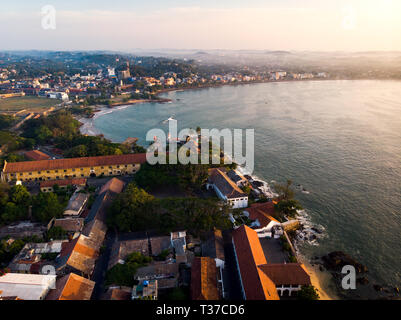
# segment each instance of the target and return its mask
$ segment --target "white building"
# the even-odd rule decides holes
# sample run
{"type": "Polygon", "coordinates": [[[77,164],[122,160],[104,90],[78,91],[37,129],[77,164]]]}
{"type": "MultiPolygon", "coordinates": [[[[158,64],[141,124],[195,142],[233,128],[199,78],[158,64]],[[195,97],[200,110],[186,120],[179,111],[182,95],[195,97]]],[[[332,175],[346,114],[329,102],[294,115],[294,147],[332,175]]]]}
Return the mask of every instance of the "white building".
{"type": "Polygon", "coordinates": [[[46,296],[50,289],[56,289],[56,275],[47,275],[27,274],[13,273],[9,273],[5,275],[0,277],[0,297],[17,297],[24,300],[43,300],[46,296]]]}
{"type": "Polygon", "coordinates": [[[246,208],[248,205],[248,197],[227,175],[222,169],[214,169],[209,170],[209,177],[208,182],[206,186],[207,190],[213,188],[219,198],[231,205],[233,209],[238,208],[246,208]]]}
{"type": "Polygon", "coordinates": [[[258,233],[258,238],[270,237],[279,238],[283,233],[283,229],[280,222],[273,217],[274,213],[274,206],[273,202],[268,202],[264,203],[256,203],[251,205],[251,207],[243,211],[243,214],[254,222],[249,226],[258,233]]]}

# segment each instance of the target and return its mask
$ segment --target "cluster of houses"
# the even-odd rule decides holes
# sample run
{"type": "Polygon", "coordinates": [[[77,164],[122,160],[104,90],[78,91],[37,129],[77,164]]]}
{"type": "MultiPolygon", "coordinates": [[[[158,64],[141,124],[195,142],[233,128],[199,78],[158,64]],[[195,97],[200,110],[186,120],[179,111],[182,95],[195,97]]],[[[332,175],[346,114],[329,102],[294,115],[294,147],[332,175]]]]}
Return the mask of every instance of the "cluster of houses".
{"type": "MultiPolygon", "coordinates": [[[[113,175],[136,172],[145,160],[144,155],[132,155],[53,160],[43,159],[40,153],[35,152],[30,155],[34,161],[5,164],[2,174],[4,180],[40,181],[41,192],[53,192],[55,187],[66,188],[71,185],[75,186],[75,191],[69,201],[62,218],[52,219],[46,229],[59,226],[68,233],[68,240],[57,240],[44,243],[27,243],[9,264],[7,273],[0,277],[0,299],[48,300],[86,300],[94,298],[99,272],[103,273],[119,264],[125,264],[128,257],[135,252],[151,258],[149,263],[137,269],[134,278],[136,284],[132,287],[112,285],[101,295],[101,299],[116,300],[159,299],[160,295],[174,288],[185,286],[189,287],[192,300],[217,300],[229,298],[228,268],[234,269],[240,284],[240,297],[249,300],[278,300],[282,297],[291,297],[304,286],[311,285],[310,276],[302,263],[273,263],[263,249],[261,243],[262,239],[275,239],[285,236],[286,223],[281,223],[275,218],[274,201],[249,204],[248,197],[256,188],[249,179],[235,170],[220,168],[210,169],[206,188],[214,191],[219,198],[241,213],[247,223],[238,223],[231,214],[234,229],[223,237],[223,231],[213,229],[201,239],[195,239],[184,230],[163,234],[151,232],[117,234],[110,248],[106,265],[99,265],[100,258],[103,254],[107,229],[106,220],[107,211],[116,196],[124,190],[125,182],[114,177],[101,187],[94,201],[88,210],[89,195],[82,189],[86,184],[86,178],[100,174],[113,175]],[[231,262],[226,259],[227,250],[231,250],[231,262]]],[[[43,234],[43,225],[38,232],[43,234]]],[[[17,228],[16,235],[22,231],[17,228]]]]}
{"type": "MultiPolygon", "coordinates": [[[[65,217],[61,219],[54,219],[50,222],[48,227],[59,226],[69,233],[69,240],[58,240],[45,243],[27,243],[23,248],[20,253],[15,256],[7,268],[9,272],[4,276],[0,277],[0,297],[9,299],[38,300],[44,299],[55,300],[90,300],[95,286],[95,281],[90,280],[96,265],[105,237],[107,229],[105,221],[107,209],[117,194],[121,193],[126,183],[116,178],[111,178],[100,190],[91,208],[86,215],[82,215],[85,200],[74,198],[72,202],[79,201],[79,209],[71,215],[70,212],[65,212],[65,217]]],[[[75,193],[80,195],[84,193],[75,193]]]]}

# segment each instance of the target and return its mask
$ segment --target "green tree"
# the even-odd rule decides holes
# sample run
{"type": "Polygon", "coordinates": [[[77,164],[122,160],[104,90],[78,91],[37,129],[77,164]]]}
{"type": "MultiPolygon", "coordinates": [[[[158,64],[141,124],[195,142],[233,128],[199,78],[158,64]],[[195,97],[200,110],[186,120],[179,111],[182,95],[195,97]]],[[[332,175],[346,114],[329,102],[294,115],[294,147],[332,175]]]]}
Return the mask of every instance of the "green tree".
{"type": "Polygon", "coordinates": [[[287,180],[286,184],[276,184],[275,183],[274,188],[279,195],[279,200],[290,200],[294,198],[294,192],[291,187],[292,185],[292,180],[287,180]]]}
{"type": "Polygon", "coordinates": [[[300,291],[299,289],[297,296],[299,300],[319,300],[319,295],[315,287],[311,285],[309,286],[302,286],[300,291]]]}
{"type": "Polygon", "coordinates": [[[67,238],[67,233],[62,227],[56,226],[51,227],[46,233],[46,238],[49,242],[52,238],[52,240],[62,240],[67,238]]]}
{"type": "Polygon", "coordinates": [[[31,198],[30,194],[24,185],[16,185],[11,188],[10,193],[10,200],[14,203],[19,206],[28,207],[30,203],[31,198]]]}
{"type": "Polygon", "coordinates": [[[56,194],[52,193],[44,193],[40,192],[33,200],[32,213],[34,219],[41,222],[46,223],[52,219],[53,217],[60,218],[62,215],[64,207],[64,204],[60,203],[58,198],[56,194]]]}
{"type": "Polygon", "coordinates": [[[281,215],[285,215],[289,217],[294,217],[297,215],[297,211],[303,209],[303,208],[297,200],[283,200],[274,205],[275,211],[280,213],[281,215]]]}

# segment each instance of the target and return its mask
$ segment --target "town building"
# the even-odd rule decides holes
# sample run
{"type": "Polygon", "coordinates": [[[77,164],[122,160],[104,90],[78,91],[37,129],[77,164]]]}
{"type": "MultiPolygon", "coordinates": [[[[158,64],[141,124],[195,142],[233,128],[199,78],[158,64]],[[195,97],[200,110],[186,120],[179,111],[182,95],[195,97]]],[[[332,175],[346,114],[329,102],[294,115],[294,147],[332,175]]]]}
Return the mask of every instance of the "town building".
{"type": "Polygon", "coordinates": [[[57,180],[53,180],[41,181],[40,184],[40,188],[41,192],[53,192],[54,190],[53,186],[57,185],[61,190],[65,190],[69,186],[80,187],[82,188],[86,186],[87,180],[88,179],[82,178],[74,178],[76,179],[57,180]]]}
{"type": "Polygon", "coordinates": [[[48,160],[35,161],[17,162],[13,163],[5,162],[2,172],[2,180],[7,182],[15,180],[26,181],[39,181],[60,179],[83,178],[102,176],[111,176],[129,174],[134,174],[140,169],[140,165],[146,162],[146,153],[141,154],[130,154],[92,157],[48,160]]]}
{"type": "Polygon", "coordinates": [[[37,236],[42,238],[44,233],[48,229],[43,224],[39,223],[33,223],[29,221],[23,221],[15,223],[7,226],[0,227],[0,239],[8,236],[14,238],[18,238],[18,239],[26,237],[37,236]]]}
{"type": "Polygon", "coordinates": [[[83,276],[90,276],[94,269],[96,261],[99,255],[99,248],[86,236],[81,234],[80,236],[66,243],[63,243],[62,249],[59,256],[56,260],[56,270],[58,274],[67,274],[73,272],[83,276]]]}
{"type": "Polygon", "coordinates": [[[142,267],[138,268],[138,269],[134,277],[135,280],[142,281],[147,280],[149,281],[154,280],[158,280],[158,289],[162,290],[163,289],[167,289],[174,288],[178,286],[179,272],[179,263],[156,263],[154,262],[147,266],[142,267]]]}
{"type": "Polygon", "coordinates": [[[53,241],[45,243],[27,243],[21,250],[13,259],[8,266],[11,272],[16,273],[36,273],[37,269],[36,267],[40,267],[40,263],[42,260],[42,255],[47,254],[58,254],[61,252],[62,244],[68,241],[58,240],[53,241]]]}
{"type": "Polygon", "coordinates": [[[299,263],[289,263],[285,264],[268,264],[260,266],[260,269],[273,281],[280,296],[287,296],[291,297],[294,292],[300,291],[302,286],[310,286],[311,282],[310,278],[304,265],[299,263]]]}
{"type": "Polygon", "coordinates": [[[288,296],[300,290],[302,286],[311,284],[310,277],[307,272],[304,265],[297,263],[271,264],[267,261],[256,231],[244,225],[232,232],[232,241],[234,248],[235,257],[241,285],[243,298],[247,300],[279,300],[279,296],[288,296]]]}
{"type": "Polygon", "coordinates": [[[238,208],[246,208],[248,205],[248,195],[243,192],[228,176],[223,169],[214,168],[209,170],[209,178],[206,187],[208,189],[213,188],[219,198],[231,205],[233,209],[238,208]]]}
{"type": "Polygon", "coordinates": [[[15,297],[15,299],[24,300],[43,300],[47,295],[50,289],[54,288],[56,284],[56,275],[23,274],[17,273],[7,273],[0,277],[0,297],[15,297]]]}
{"type": "Polygon", "coordinates": [[[276,287],[272,280],[258,267],[267,264],[267,262],[256,232],[247,226],[244,225],[232,232],[232,240],[234,248],[235,257],[241,285],[242,295],[245,300],[279,300],[279,298],[276,287]]]}
{"type": "Polygon", "coordinates": [[[45,160],[50,160],[51,158],[50,156],[43,152],[38,150],[32,150],[24,153],[24,156],[29,159],[32,160],[36,161],[45,160]]]}
{"type": "Polygon", "coordinates": [[[215,230],[210,232],[206,236],[206,240],[202,242],[201,247],[201,251],[202,257],[208,257],[214,259],[217,270],[219,274],[218,277],[218,286],[222,296],[225,297],[225,288],[223,280],[223,273],[225,266],[225,261],[224,244],[222,232],[221,230],[215,230]]]}
{"type": "Polygon", "coordinates": [[[158,280],[143,280],[145,281],[140,281],[138,284],[133,286],[132,295],[132,300],[157,300],[158,294],[158,280]]]}
{"type": "Polygon", "coordinates": [[[85,278],[73,273],[71,273],[58,279],[57,280],[55,289],[50,290],[45,300],[90,300],[95,284],[95,282],[85,278]]]}
{"type": "Polygon", "coordinates": [[[214,259],[207,257],[196,257],[192,263],[191,274],[191,300],[219,300],[221,296],[218,287],[218,279],[219,273],[216,266],[214,259]]]}
{"type": "Polygon", "coordinates": [[[252,204],[250,208],[246,208],[243,213],[251,220],[253,220],[252,224],[249,226],[253,229],[258,233],[258,237],[272,237],[279,238],[283,233],[283,229],[279,221],[273,217],[275,215],[274,206],[274,202],[268,202],[264,203],[256,203],[252,204]]]}
{"type": "Polygon", "coordinates": [[[53,219],[49,225],[50,228],[54,226],[55,227],[60,227],[67,232],[72,234],[73,235],[78,232],[81,232],[84,226],[84,218],[70,217],[66,218],[56,219],[53,219]]]}
{"type": "Polygon", "coordinates": [[[88,200],[90,195],[86,193],[76,192],[71,196],[71,197],[65,210],[63,214],[65,216],[71,216],[78,217],[82,212],[88,200]]]}

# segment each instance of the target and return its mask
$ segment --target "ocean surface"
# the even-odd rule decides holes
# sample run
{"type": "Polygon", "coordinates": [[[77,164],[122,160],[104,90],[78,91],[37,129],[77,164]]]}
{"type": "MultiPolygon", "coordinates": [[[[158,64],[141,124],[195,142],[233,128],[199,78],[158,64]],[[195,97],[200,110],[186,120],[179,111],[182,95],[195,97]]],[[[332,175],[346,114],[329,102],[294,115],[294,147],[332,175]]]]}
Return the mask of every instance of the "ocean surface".
{"type": "Polygon", "coordinates": [[[292,179],[295,185],[301,185],[310,193],[297,192],[296,196],[305,208],[309,220],[325,229],[323,237],[313,244],[304,243],[300,250],[307,256],[322,255],[334,250],[344,250],[369,268],[369,277],[377,283],[401,286],[401,82],[393,81],[306,81],[242,85],[167,93],[162,96],[172,99],[172,103],[163,104],[147,103],[100,112],[86,127],[87,131],[100,132],[114,141],[122,141],[129,137],[138,137],[141,144],[149,145],[145,140],[146,132],[152,128],[167,128],[163,121],[172,116],[177,119],[179,128],[249,128],[255,129],[255,175],[268,182],[292,179]]]}

